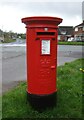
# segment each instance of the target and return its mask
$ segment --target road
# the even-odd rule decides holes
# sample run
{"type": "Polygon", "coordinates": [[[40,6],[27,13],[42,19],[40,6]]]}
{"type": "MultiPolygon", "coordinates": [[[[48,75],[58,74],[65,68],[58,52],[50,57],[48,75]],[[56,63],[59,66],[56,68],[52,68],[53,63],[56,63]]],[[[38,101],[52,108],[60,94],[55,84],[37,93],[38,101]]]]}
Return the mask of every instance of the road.
{"type": "MultiPolygon", "coordinates": [[[[13,45],[12,47],[9,43],[9,45],[6,45],[2,46],[2,91],[3,93],[14,86],[19,82],[17,81],[25,81],[26,79],[26,53],[25,44],[17,45],[13,45]]],[[[70,62],[76,59],[81,58],[82,58],[82,46],[73,46],[59,45],[58,48],[58,58],[57,56],[58,62],[58,66],[61,65],[62,65],[66,62],[70,62]]],[[[0,60],[1,62],[1,58],[0,60]]]]}
{"type": "Polygon", "coordinates": [[[57,62],[58,66],[61,65],[65,64],[65,62],[70,62],[79,58],[82,58],[84,55],[84,51],[83,53],[84,46],[75,46],[71,45],[73,46],[69,45],[59,45],[58,48],[58,57],[57,55],[58,63],[57,62]]]}

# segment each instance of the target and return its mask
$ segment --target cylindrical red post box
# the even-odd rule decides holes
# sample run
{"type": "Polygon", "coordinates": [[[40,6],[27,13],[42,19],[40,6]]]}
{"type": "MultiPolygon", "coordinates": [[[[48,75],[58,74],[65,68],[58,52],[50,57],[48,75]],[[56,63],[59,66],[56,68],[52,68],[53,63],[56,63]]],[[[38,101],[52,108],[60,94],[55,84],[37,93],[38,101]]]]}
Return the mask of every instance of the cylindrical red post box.
{"type": "Polygon", "coordinates": [[[21,21],[26,24],[26,42],[27,60],[27,90],[28,98],[31,104],[35,107],[43,107],[49,106],[55,102],[53,101],[57,101],[54,98],[57,91],[56,83],[56,79],[57,63],[57,37],[58,33],[57,31],[58,27],[57,27],[62,21],[62,19],[61,18],[53,17],[29,17],[21,19],[23,20],[21,21]]]}

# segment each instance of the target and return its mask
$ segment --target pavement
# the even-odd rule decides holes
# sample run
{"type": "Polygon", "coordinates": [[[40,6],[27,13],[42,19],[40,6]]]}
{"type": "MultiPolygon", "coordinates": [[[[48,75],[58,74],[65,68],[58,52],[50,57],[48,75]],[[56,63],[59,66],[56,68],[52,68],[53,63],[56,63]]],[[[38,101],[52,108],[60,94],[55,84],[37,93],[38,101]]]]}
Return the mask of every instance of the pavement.
{"type": "MultiPolygon", "coordinates": [[[[10,89],[14,87],[21,81],[26,81],[26,54],[25,43],[19,44],[14,43],[12,44],[4,44],[2,47],[0,45],[0,49],[1,47],[0,52],[2,53],[0,56],[3,56],[1,57],[0,58],[0,63],[3,63],[1,64],[0,64],[2,69],[2,72],[0,72],[2,76],[2,78],[1,77],[0,79],[2,79],[2,89],[2,93],[4,93],[10,89]]],[[[57,62],[58,60],[57,64],[58,66],[60,65],[64,65],[66,61],[67,62],[70,62],[79,58],[82,58],[83,56],[82,46],[73,46],[63,45],[59,45],[58,48],[58,53],[57,62]]]]}

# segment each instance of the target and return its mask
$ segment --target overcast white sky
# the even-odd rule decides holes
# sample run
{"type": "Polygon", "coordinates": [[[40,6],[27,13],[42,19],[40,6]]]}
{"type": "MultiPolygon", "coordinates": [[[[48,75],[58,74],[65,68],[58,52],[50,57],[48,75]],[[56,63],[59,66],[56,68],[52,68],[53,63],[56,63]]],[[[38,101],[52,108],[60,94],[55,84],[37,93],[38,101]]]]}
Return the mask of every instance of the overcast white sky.
{"type": "Polygon", "coordinates": [[[47,0],[35,1],[34,0],[30,2],[30,0],[0,0],[0,29],[5,30],[3,31],[8,31],[12,30],[14,32],[21,33],[25,33],[26,29],[25,30],[25,26],[22,22],[21,24],[21,18],[33,16],[48,16],[59,17],[63,19],[63,22],[59,25],[64,26],[75,26],[81,23],[82,21],[82,2],[81,0],[77,0],[73,2],[73,1],[70,2],[59,0],[59,2],[55,0],[56,1],[52,0],[51,1],[47,0]]]}

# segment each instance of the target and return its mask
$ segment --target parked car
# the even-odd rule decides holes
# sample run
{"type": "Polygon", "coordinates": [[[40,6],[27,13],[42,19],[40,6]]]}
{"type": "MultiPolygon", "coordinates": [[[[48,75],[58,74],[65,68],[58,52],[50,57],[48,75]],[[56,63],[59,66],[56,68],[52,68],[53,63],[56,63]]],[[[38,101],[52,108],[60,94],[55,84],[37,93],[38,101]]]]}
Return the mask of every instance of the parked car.
{"type": "Polygon", "coordinates": [[[69,43],[70,42],[75,40],[73,39],[75,38],[72,37],[68,38],[69,43]]]}

